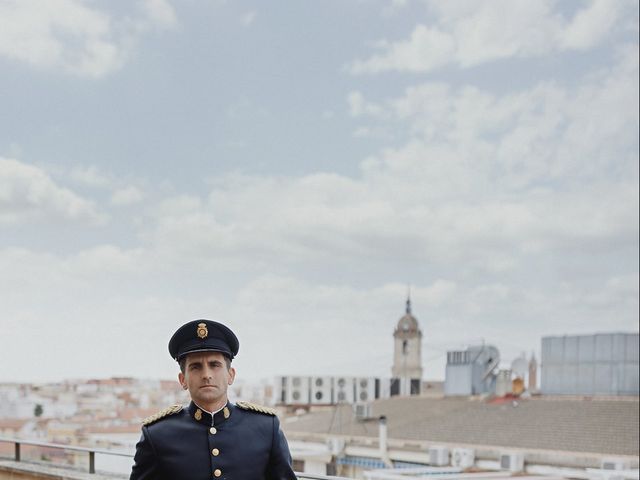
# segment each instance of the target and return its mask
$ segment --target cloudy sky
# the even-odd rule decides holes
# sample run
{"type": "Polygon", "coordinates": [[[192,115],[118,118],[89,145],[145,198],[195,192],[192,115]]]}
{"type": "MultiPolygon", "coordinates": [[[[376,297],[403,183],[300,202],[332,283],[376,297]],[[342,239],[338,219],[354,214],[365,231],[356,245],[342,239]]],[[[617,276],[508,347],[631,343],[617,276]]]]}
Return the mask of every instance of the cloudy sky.
{"type": "Polygon", "coordinates": [[[390,375],[393,329],[404,308],[408,285],[423,335],[423,361],[426,378],[443,378],[446,351],[484,342],[499,347],[505,366],[522,353],[539,355],[541,336],[638,330],[639,186],[638,2],[634,0],[556,1],[291,0],[276,2],[205,0],[0,0],[0,381],[41,381],[117,375],[172,378],[177,368],[167,353],[167,341],[177,326],[195,318],[213,318],[230,324],[242,341],[236,365],[241,377],[255,379],[282,374],[390,375]]]}

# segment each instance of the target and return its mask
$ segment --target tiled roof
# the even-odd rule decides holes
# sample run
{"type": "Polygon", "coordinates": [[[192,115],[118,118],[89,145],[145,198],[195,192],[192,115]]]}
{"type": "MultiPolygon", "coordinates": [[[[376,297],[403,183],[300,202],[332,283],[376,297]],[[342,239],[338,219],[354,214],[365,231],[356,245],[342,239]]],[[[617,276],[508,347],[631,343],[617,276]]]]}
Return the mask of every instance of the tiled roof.
{"type": "MultiPolygon", "coordinates": [[[[539,449],[626,455],[639,455],[639,427],[638,398],[609,400],[592,399],[520,399],[515,402],[491,402],[462,398],[430,398],[412,397],[381,400],[372,403],[372,414],[376,417],[383,415],[387,416],[388,436],[392,439],[415,440],[539,449]]],[[[353,417],[351,406],[345,405],[331,410],[307,414],[282,423],[285,431],[350,435],[355,436],[378,436],[378,422],[362,422],[353,417]]]]}
{"type": "Polygon", "coordinates": [[[7,430],[14,430],[16,431],[21,429],[27,423],[32,420],[26,419],[20,419],[0,418],[0,431],[7,430]]]}

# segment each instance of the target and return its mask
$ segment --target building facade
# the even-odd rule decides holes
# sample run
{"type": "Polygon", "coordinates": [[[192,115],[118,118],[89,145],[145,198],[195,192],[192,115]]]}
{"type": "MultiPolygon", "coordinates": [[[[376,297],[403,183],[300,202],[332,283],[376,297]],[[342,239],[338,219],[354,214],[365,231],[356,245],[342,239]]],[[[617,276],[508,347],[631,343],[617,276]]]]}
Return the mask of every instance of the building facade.
{"type": "Polygon", "coordinates": [[[541,390],[542,394],[567,395],[639,395],[639,333],[600,333],[591,335],[580,335],[550,336],[542,338],[541,379],[541,390]]]}
{"type": "Polygon", "coordinates": [[[448,396],[462,396],[486,394],[495,392],[496,384],[496,370],[500,361],[500,355],[497,348],[489,345],[471,346],[463,351],[447,351],[447,362],[445,374],[445,382],[444,393],[448,396]]]}

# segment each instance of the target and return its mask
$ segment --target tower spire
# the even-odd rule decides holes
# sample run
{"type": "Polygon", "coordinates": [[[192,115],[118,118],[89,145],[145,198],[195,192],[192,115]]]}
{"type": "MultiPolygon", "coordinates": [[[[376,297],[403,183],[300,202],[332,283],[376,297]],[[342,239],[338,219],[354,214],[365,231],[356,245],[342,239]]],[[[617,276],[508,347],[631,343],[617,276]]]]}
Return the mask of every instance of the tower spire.
{"type": "Polygon", "coordinates": [[[410,289],[410,285],[409,283],[407,293],[406,308],[406,312],[407,314],[411,314],[411,300],[410,296],[411,292],[410,289]]]}

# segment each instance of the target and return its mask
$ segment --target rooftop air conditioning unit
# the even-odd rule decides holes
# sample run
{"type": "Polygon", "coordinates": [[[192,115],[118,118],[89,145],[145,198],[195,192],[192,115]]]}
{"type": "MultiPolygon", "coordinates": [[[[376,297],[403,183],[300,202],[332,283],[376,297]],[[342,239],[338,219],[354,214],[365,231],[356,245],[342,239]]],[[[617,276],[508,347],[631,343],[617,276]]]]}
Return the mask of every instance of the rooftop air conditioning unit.
{"type": "Polygon", "coordinates": [[[615,458],[606,458],[601,460],[601,470],[626,470],[630,468],[629,462],[623,459],[615,458]]]}
{"type": "Polygon", "coordinates": [[[353,405],[353,411],[356,419],[361,420],[371,418],[371,403],[366,403],[360,402],[353,405]]]}
{"type": "Polygon", "coordinates": [[[286,377],[275,377],[275,387],[273,390],[273,405],[286,404],[287,390],[286,386],[287,382],[286,377]]]}
{"type": "Polygon", "coordinates": [[[307,377],[291,376],[293,377],[288,377],[288,382],[286,396],[286,404],[291,405],[306,405],[310,403],[309,388],[309,378],[307,377]]]}
{"type": "Polygon", "coordinates": [[[429,465],[434,466],[445,466],[449,465],[449,448],[442,446],[434,446],[429,448],[429,465]]]}
{"type": "Polygon", "coordinates": [[[359,378],[355,380],[355,402],[368,402],[373,401],[376,397],[376,378],[359,378]]]}
{"type": "Polygon", "coordinates": [[[340,404],[350,404],[354,403],[354,379],[350,377],[338,377],[334,379],[334,402],[340,404]]]}
{"type": "Polygon", "coordinates": [[[328,405],[333,403],[332,394],[332,377],[312,377],[310,384],[311,404],[318,405],[328,405]]]}
{"type": "Polygon", "coordinates": [[[500,470],[506,470],[512,472],[522,472],[524,469],[524,455],[521,453],[516,453],[510,452],[508,453],[502,453],[500,456],[500,470]]]}
{"type": "Polygon", "coordinates": [[[460,468],[465,469],[469,468],[473,466],[475,462],[475,453],[473,449],[463,448],[453,448],[451,456],[451,462],[452,466],[460,468]]]}

